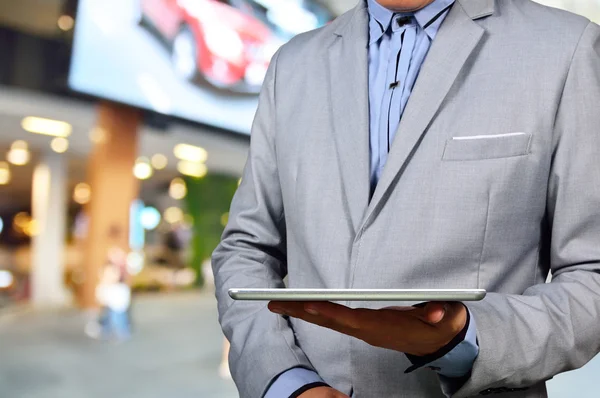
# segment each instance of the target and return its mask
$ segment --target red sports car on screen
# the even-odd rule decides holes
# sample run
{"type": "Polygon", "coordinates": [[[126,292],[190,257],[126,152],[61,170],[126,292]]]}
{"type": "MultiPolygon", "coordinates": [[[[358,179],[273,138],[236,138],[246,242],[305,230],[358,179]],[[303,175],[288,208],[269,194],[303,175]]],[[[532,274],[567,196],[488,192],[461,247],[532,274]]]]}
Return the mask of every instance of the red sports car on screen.
{"type": "Polygon", "coordinates": [[[206,81],[214,86],[240,92],[258,92],[263,82],[270,59],[281,43],[263,22],[227,4],[226,0],[140,0],[139,22],[155,29],[170,46],[173,66],[177,74],[188,81],[206,81]]]}

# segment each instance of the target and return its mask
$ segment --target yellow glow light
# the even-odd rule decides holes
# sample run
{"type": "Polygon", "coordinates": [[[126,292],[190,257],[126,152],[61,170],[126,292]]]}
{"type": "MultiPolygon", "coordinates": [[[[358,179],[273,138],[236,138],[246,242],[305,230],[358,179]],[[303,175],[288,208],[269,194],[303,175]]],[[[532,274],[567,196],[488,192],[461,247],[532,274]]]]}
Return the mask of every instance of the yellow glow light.
{"type": "Polygon", "coordinates": [[[195,162],[202,163],[207,161],[208,155],[207,151],[203,148],[187,144],[179,144],[175,146],[174,151],[175,156],[179,159],[191,162],[195,162]]]}
{"type": "Polygon", "coordinates": [[[0,165],[0,185],[5,185],[9,183],[11,178],[11,174],[9,166],[7,162],[1,160],[0,165]]]}
{"type": "Polygon", "coordinates": [[[208,170],[205,164],[201,163],[196,163],[183,160],[178,162],[177,169],[181,174],[197,178],[202,178],[207,174],[208,170]]]}
{"type": "Polygon", "coordinates": [[[72,132],[72,127],[68,122],[36,117],[25,117],[20,124],[25,131],[32,133],[67,138],[72,132]]]}
{"type": "Polygon", "coordinates": [[[171,181],[169,189],[169,194],[173,199],[180,200],[184,198],[187,194],[187,188],[185,182],[182,178],[176,178],[171,181]]]}
{"type": "Polygon", "coordinates": [[[64,31],[68,31],[72,29],[74,25],[74,20],[71,16],[67,15],[64,15],[60,16],[57,22],[58,27],[62,30],[64,31]]]}
{"type": "Polygon", "coordinates": [[[39,224],[37,220],[33,219],[31,219],[29,223],[23,228],[23,231],[27,236],[32,237],[36,236],[39,234],[40,230],[39,224]]]}
{"type": "Polygon", "coordinates": [[[11,148],[7,155],[7,160],[12,164],[21,166],[27,164],[30,159],[30,154],[27,143],[24,141],[20,140],[14,142],[11,146],[11,148]]]}
{"type": "Polygon", "coordinates": [[[172,224],[178,223],[183,221],[184,217],[183,211],[179,208],[175,207],[171,207],[166,209],[163,215],[163,219],[169,223],[172,224]]]}
{"type": "Polygon", "coordinates": [[[166,156],[162,154],[159,153],[152,156],[151,160],[151,164],[153,168],[157,170],[161,170],[165,168],[168,164],[168,160],[166,156]]]}
{"type": "Polygon", "coordinates": [[[90,131],[89,135],[90,141],[94,143],[95,144],[101,144],[105,142],[108,136],[108,133],[103,128],[99,127],[95,127],[90,131]]]}
{"type": "Polygon", "coordinates": [[[28,213],[24,212],[19,212],[21,213],[16,214],[13,219],[13,228],[18,231],[23,231],[28,225],[31,221],[31,217],[28,213]]]}
{"type": "Polygon", "coordinates": [[[53,139],[52,140],[50,145],[52,149],[52,150],[58,153],[63,153],[67,151],[69,146],[69,141],[65,138],[61,137],[57,137],[53,139]]]}
{"type": "Polygon", "coordinates": [[[141,180],[145,180],[150,178],[153,174],[153,170],[147,158],[142,157],[137,160],[134,167],[133,172],[135,177],[141,180]]]}
{"type": "Polygon", "coordinates": [[[73,200],[77,203],[83,205],[89,203],[89,202],[91,198],[91,187],[86,183],[80,183],[75,186],[73,196],[73,200]]]}

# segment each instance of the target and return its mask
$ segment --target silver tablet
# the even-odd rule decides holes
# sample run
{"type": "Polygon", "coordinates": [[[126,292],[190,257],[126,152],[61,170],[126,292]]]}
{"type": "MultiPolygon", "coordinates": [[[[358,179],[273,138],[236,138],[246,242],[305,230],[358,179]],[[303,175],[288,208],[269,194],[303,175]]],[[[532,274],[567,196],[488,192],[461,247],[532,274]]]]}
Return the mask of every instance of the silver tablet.
{"type": "Polygon", "coordinates": [[[281,301],[420,301],[478,301],[483,299],[487,292],[483,289],[298,289],[276,288],[274,289],[229,289],[229,296],[236,300],[281,301]]]}

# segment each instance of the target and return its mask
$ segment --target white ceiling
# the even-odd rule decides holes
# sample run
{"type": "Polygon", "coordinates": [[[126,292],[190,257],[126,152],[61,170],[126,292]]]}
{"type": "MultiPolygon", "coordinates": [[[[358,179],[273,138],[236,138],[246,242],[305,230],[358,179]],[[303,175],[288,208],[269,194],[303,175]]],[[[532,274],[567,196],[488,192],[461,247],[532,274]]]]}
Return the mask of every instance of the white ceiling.
{"type": "MultiPolygon", "coordinates": [[[[89,134],[95,124],[96,116],[95,106],[86,102],[30,92],[23,90],[0,86],[0,160],[4,160],[11,143],[17,140],[26,140],[35,157],[29,166],[20,167],[12,166],[13,176],[10,184],[0,188],[0,208],[16,203],[28,203],[31,191],[31,178],[36,158],[45,151],[49,151],[51,137],[28,133],[21,128],[21,120],[26,116],[36,116],[66,121],[73,125],[73,132],[69,138],[70,145],[66,155],[69,165],[69,183],[71,187],[80,182],[85,181],[86,158],[93,145],[89,138],[89,134]]],[[[165,132],[146,127],[141,128],[140,134],[138,155],[149,157],[160,152],[168,157],[169,164],[166,170],[156,173],[149,181],[144,181],[142,187],[145,192],[152,191],[154,187],[163,186],[176,175],[176,159],[173,153],[174,146],[180,143],[187,143],[205,148],[209,154],[207,164],[210,172],[237,176],[241,175],[246,159],[249,142],[248,137],[213,132],[193,127],[174,124],[165,132]]]]}

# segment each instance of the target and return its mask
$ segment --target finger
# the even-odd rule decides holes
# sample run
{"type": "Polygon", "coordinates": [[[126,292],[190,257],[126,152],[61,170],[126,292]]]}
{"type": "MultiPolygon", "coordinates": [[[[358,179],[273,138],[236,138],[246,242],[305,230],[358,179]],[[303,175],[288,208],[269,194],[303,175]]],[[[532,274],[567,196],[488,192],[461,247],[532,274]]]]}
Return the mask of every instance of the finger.
{"type": "Polygon", "coordinates": [[[314,315],[307,311],[303,310],[304,311],[297,311],[287,314],[293,317],[313,324],[322,327],[329,329],[354,337],[358,337],[359,330],[356,326],[350,327],[346,325],[351,322],[347,320],[346,316],[329,317],[322,315],[314,315]]]}
{"type": "Polygon", "coordinates": [[[268,304],[268,308],[273,312],[290,316],[297,317],[303,314],[307,314],[333,320],[343,324],[352,319],[353,315],[353,310],[347,307],[341,305],[328,302],[281,302],[273,301],[268,304]]]}
{"type": "Polygon", "coordinates": [[[304,306],[304,310],[312,315],[316,315],[332,319],[339,319],[343,318],[350,317],[353,310],[345,306],[339,304],[328,302],[307,302],[304,306]]]}
{"type": "Polygon", "coordinates": [[[444,302],[428,302],[423,308],[421,313],[418,317],[423,321],[431,325],[436,325],[440,323],[444,318],[448,309],[448,303],[444,302]]]}
{"type": "Polygon", "coordinates": [[[292,315],[296,313],[304,311],[304,302],[285,302],[271,301],[268,305],[268,309],[273,312],[278,314],[285,315],[292,315]]]}
{"type": "Polygon", "coordinates": [[[414,317],[409,315],[409,311],[417,309],[410,307],[396,307],[399,309],[387,309],[377,310],[362,308],[354,309],[341,305],[329,302],[311,302],[305,304],[305,309],[308,314],[322,318],[319,322],[326,323],[331,326],[331,322],[335,323],[334,329],[339,330],[344,329],[345,333],[360,338],[364,334],[368,335],[380,330],[385,329],[391,325],[395,326],[399,326],[405,323],[409,319],[414,317]]]}
{"type": "Polygon", "coordinates": [[[270,310],[277,313],[290,316],[323,327],[330,329],[355,337],[359,337],[359,331],[370,322],[369,320],[372,316],[367,317],[363,316],[370,310],[355,310],[338,304],[327,302],[272,302],[268,304],[270,310]]]}
{"type": "Polygon", "coordinates": [[[458,332],[463,329],[468,317],[468,311],[466,306],[461,302],[451,302],[447,304],[446,314],[443,321],[458,332]]]}
{"type": "Polygon", "coordinates": [[[416,307],[399,306],[392,306],[388,307],[381,308],[383,309],[388,310],[403,311],[401,312],[414,311],[416,307]]]}
{"type": "Polygon", "coordinates": [[[363,330],[367,330],[371,328],[379,328],[383,320],[381,318],[381,311],[362,308],[354,309],[338,304],[327,302],[319,302],[315,303],[308,303],[305,307],[307,312],[313,315],[329,319],[337,323],[342,327],[356,331],[363,330]]]}

